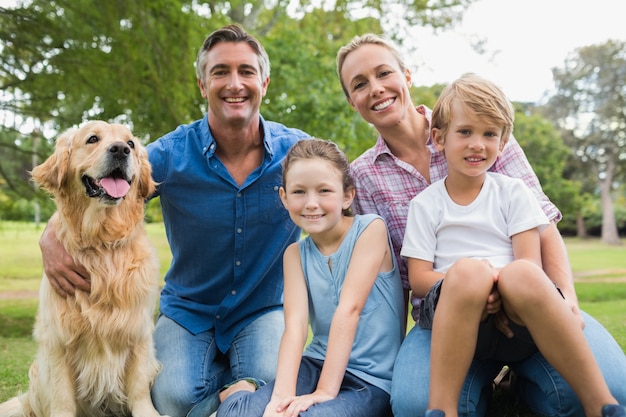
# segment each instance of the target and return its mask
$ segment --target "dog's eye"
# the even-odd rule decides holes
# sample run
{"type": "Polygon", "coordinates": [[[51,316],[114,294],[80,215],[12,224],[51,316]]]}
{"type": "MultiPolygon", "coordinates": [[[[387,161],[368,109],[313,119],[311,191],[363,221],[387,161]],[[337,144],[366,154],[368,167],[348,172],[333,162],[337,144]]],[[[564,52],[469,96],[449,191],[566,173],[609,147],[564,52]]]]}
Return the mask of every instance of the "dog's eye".
{"type": "Polygon", "coordinates": [[[100,140],[99,139],[96,135],[92,135],[87,139],[87,143],[90,144],[96,143],[100,140]]]}
{"type": "Polygon", "coordinates": [[[135,148],[135,144],[133,140],[129,140],[127,143],[131,149],[134,149],[135,148]]]}

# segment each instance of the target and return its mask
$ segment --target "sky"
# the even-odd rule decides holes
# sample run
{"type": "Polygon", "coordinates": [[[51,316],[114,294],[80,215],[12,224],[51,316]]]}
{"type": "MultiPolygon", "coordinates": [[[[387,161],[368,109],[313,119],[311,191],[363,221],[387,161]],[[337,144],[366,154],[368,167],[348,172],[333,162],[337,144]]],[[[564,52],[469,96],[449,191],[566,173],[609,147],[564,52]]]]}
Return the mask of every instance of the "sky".
{"type": "Polygon", "coordinates": [[[477,0],[464,15],[462,23],[437,35],[425,28],[413,29],[411,35],[415,52],[408,56],[407,63],[412,71],[413,84],[417,86],[429,86],[436,83],[449,83],[466,72],[473,72],[497,82],[512,101],[540,102],[545,92],[553,89],[552,68],[563,67],[567,55],[580,47],[603,43],[610,39],[626,41],[626,0],[477,0]],[[471,39],[485,39],[486,54],[478,54],[471,48],[471,39]]]}

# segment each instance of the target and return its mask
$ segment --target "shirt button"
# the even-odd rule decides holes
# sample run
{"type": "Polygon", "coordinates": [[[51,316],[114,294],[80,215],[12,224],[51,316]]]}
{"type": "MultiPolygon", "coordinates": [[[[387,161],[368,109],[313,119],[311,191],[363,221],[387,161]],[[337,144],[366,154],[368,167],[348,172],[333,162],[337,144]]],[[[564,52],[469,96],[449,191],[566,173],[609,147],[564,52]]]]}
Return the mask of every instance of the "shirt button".
{"type": "Polygon", "coordinates": [[[241,265],[241,261],[236,261],[236,265],[239,266],[241,265]]]}
{"type": "Polygon", "coordinates": [[[238,198],[242,196],[242,194],[241,193],[237,193],[237,196],[238,198]]]}
{"type": "Polygon", "coordinates": [[[237,294],[237,291],[236,290],[232,290],[231,292],[231,296],[232,294],[233,296],[237,294]]]}
{"type": "Polygon", "coordinates": [[[279,190],[279,186],[274,186],[274,191],[278,191],[279,190]]]}
{"type": "Polygon", "coordinates": [[[221,316],[220,315],[216,315],[216,319],[219,319],[217,320],[221,319],[221,316]]]}
{"type": "Polygon", "coordinates": [[[237,233],[242,233],[242,229],[240,228],[238,228],[237,231],[237,233]]]}

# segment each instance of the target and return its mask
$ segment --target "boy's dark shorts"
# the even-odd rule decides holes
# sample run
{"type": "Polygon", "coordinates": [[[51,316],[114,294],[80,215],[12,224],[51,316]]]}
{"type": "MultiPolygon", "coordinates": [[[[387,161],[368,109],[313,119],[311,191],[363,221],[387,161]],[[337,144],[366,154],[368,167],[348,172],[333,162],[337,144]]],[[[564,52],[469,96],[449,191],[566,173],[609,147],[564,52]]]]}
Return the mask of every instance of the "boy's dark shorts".
{"type": "MultiPolygon", "coordinates": [[[[481,322],[479,326],[476,350],[474,357],[479,360],[490,359],[505,362],[513,362],[525,359],[538,351],[537,347],[532,338],[527,328],[509,320],[509,326],[515,336],[510,339],[506,336],[495,327],[494,320],[494,315],[489,315],[485,321],[481,322]]],[[[419,317],[419,327],[426,329],[432,329],[432,323],[435,311],[439,298],[443,279],[436,282],[430,289],[420,304],[419,317]]],[[[560,290],[555,284],[556,289],[562,294],[560,290]]]]}

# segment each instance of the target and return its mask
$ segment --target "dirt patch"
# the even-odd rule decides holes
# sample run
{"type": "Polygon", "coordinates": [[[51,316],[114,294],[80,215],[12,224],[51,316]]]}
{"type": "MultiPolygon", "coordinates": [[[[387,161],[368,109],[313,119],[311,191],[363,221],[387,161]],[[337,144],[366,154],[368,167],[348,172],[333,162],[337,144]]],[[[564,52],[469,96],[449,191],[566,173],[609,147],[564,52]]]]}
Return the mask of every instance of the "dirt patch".
{"type": "Polygon", "coordinates": [[[608,283],[615,282],[626,282],[626,269],[607,269],[605,270],[597,270],[580,272],[574,274],[574,280],[577,282],[604,282],[608,283]]]}
{"type": "Polygon", "coordinates": [[[38,291],[18,290],[20,291],[8,291],[0,292],[0,300],[14,299],[31,298],[38,298],[38,291]]]}

